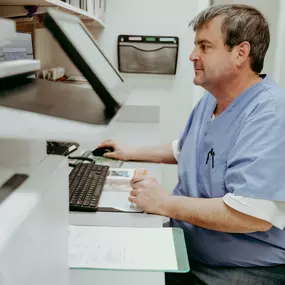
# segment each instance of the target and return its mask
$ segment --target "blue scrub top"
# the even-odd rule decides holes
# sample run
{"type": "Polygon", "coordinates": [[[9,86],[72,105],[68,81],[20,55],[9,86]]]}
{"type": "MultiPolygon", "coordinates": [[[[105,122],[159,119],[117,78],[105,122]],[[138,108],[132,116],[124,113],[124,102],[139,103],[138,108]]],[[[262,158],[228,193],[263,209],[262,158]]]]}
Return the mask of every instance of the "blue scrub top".
{"type": "MultiPolygon", "coordinates": [[[[222,197],[229,192],[236,195],[275,201],[285,201],[285,92],[273,80],[266,76],[261,82],[253,85],[241,94],[215,119],[211,120],[217,101],[209,92],[202,98],[191,114],[184,132],[179,144],[180,152],[178,163],[178,183],[172,194],[201,198],[211,198],[222,197]]],[[[232,234],[208,230],[188,223],[175,220],[171,220],[172,226],[184,229],[190,260],[201,262],[208,265],[219,266],[267,266],[281,264],[285,264],[285,232],[274,227],[266,232],[259,232],[248,234],[232,234]]]]}

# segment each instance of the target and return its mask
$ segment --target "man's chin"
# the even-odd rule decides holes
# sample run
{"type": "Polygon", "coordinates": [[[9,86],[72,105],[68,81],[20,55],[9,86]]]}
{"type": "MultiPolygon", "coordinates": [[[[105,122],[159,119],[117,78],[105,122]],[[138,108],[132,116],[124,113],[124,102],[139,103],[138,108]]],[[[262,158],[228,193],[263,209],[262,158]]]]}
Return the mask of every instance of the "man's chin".
{"type": "Polygon", "coordinates": [[[193,81],[194,84],[198,86],[201,86],[203,83],[204,82],[200,79],[196,77],[195,77],[193,81]]]}

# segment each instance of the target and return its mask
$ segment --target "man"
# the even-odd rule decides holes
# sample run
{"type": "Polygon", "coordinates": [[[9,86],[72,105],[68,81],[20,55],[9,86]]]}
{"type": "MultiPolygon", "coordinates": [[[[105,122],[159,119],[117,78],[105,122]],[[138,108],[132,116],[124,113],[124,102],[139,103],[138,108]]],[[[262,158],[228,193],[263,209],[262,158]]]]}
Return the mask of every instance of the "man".
{"type": "Polygon", "coordinates": [[[126,160],[138,160],[167,163],[178,163],[179,181],[171,197],[166,193],[154,178],[135,176],[131,184],[133,189],[129,200],[147,212],[170,217],[171,225],[184,230],[191,267],[190,274],[166,274],[167,284],[285,284],[285,188],[285,92],[271,79],[265,75],[260,75],[270,39],[268,24],[260,12],[251,7],[243,5],[219,5],[212,6],[199,14],[191,23],[196,33],[194,50],[190,56],[195,68],[194,84],[202,86],[207,92],[192,112],[181,138],[169,145],[149,148],[130,149],[121,147],[112,141],[104,141],[101,146],[114,146],[114,152],[105,156],[126,160]]]}

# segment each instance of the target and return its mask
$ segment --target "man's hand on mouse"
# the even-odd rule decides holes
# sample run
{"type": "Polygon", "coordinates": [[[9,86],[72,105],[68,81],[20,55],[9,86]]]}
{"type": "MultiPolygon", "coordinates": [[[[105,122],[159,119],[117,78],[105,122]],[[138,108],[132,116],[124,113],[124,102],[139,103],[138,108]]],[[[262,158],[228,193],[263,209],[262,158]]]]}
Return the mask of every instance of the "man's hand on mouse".
{"type": "Polygon", "coordinates": [[[167,192],[164,191],[155,178],[146,176],[135,175],[131,181],[131,185],[132,189],[130,193],[129,200],[130,202],[134,203],[141,209],[145,212],[155,214],[161,215],[165,215],[165,207],[168,202],[170,197],[167,192]]]}
{"type": "Polygon", "coordinates": [[[104,157],[109,158],[111,158],[124,161],[131,160],[132,154],[133,149],[132,149],[129,147],[119,144],[112,140],[104,140],[98,147],[98,148],[111,147],[115,150],[112,152],[106,152],[104,155],[104,157]]]}

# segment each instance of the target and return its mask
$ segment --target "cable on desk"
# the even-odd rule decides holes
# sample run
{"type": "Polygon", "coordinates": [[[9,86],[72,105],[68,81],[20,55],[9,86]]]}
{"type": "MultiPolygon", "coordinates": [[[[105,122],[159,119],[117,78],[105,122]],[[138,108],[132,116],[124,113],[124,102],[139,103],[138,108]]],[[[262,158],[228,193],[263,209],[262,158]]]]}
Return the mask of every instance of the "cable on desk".
{"type": "MultiPolygon", "coordinates": [[[[91,158],[78,156],[68,156],[68,159],[77,160],[85,161],[89,161],[91,164],[95,164],[95,160],[91,158]]],[[[71,167],[74,167],[78,164],[76,163],[69,163],[70,168],[71,167]]]]}

